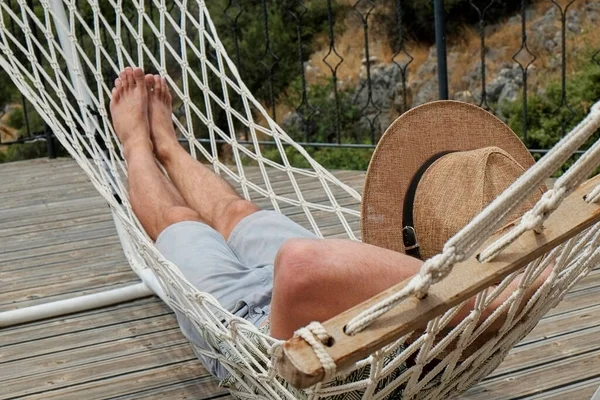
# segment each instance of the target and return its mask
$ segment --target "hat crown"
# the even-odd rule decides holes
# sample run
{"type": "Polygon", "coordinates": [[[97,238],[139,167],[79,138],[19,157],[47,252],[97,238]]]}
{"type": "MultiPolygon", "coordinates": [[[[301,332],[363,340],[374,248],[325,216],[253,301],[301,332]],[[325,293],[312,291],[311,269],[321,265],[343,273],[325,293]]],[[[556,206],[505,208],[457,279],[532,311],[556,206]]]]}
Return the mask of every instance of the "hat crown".
{"type": "MultiPolygon", "coordinates": [[[[464,152],[495,146],[507,153],[523,167],[521,172],[536,163],[529,151],[511,129],[499,119],[478,106],[454,101],[437,101],[418,106],[404,113],[392,123],[380,140],[374,153],[367,172],[362,200],[361,230],[363,242],[401,252],[414,245],[409,229],[402,229],[407,224],[414,226],[418,241],[425,242],[430,234],[437,238],[433,246],[424,242],[425,258],[441,250],[444,241],[468,222],[467,219],[459,228],[457,223],[445,223],[443,216],[431,216],[442,224],[427,230],[417,225],[418,221],[406,219],[407,215],[413,216],[414,212],[405,212],[414,202],[416,192],[415,183],[422,174],[421,170],[436,156],[450,152],[464,152]],[[427,247],[435,249],[430,251],[427,247]]],[[[487,177],[494,178],[492,170],[504,171],[504,167],[496,168],[497,162],[504,163],[495,152],[487,155],[488,163],[480,164],[474,161],[486,157],[484,153],[472,153],[473,160],[465,159],[461,153],[458,173],[477,182],[487,195],[486,200],[498,196],[502,185],[482,183],[487,177]]],[[[462,197],[449,202],[448,196],[457,194],[449,192],[449,184],[440,178],[435,196],[430,197],[436,201],[430,210],[445,206],[466,203],[462,197]]],[[[462,189],[461,194],[472,201],[475,189],[462,189]]],[[[475,216],[485,205],[479,203],[469,215],[475,216]]],[[[459,155],[444,158],[439,165],[448,162],[459,155]]],[[[465,179],[465,185],[476,183],[465,179]]],[[[419,208],[419,212],[426,213],[430,211],[419,208]]]]}
{"type": "MultiPolygon", "coordinates": [[[[525,170],[508,152],[497,147],[492,146],[473,150],[449,153],[436,160],[424,173],[416,189],[413,207],[413,220],[422,259],[427,259],[439,253],[448,239],[452,237],[516,180],[525,170]]],[[[531,199],[512,215],[516,218],[533,205],[536,199],[531,199]]]]}

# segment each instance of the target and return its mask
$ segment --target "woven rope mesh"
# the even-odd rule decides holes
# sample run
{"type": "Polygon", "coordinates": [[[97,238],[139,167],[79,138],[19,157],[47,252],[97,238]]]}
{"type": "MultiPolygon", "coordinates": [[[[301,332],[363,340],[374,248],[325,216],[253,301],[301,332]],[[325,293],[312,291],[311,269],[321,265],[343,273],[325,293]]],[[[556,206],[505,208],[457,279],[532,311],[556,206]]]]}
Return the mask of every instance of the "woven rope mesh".
{"type": "Polygon", "coordinates": [[[453,329],[446,328],[461,306],[430,322],[424,332],[417,332],[381,349],[332,380],[303,391],[295,389],[275,374],[269,352],[280,342],[221,308],[215,298],[200,292],[182,277],[177,268],[161,257],[135,217],[128,202],[126,186],[127,169],[107,111],[113,81],[124,66],[137,65],[166,77],[174,98],[173,119],[183,144],[196,159],[211,164],[215,172],[234,183],[242,195],[260,206],[284,212],[319,235],[357,239],[360,195],[320,166],[275,123],[247,89],[219,39],[203,1],[34,1],[31,9],[25,0],[0,0],[0,63],[72,156],[79,163],[122,224],[132,249],[126,253],[135,271],[149,267],[162,286],[169,306],[187,315],[213,349],[209,352],[195,347],[196,351],[218,358],[232,376],[224,382],[238,398],[413,398],[432,399],[447,398],[463,391],[493,370],[516,342],[528,333],[542,316],[561,299],[565,292],[597,263],[600,228],[595,225],[526,267],[521,284],[499,310],[483,322],[479,315],[518,274],[507,277],[498,287],[477,294],[476,304],[469,317],[453,329]],[[465,359],[461,353],[494,319],[504,317],[499,333],[465,359]],[[549,266],[554,270],[532,298],[524,295],[527,287],[549,266]],[[279,153],[277,162],[262,156],[260,141],[274,141],[279,153]],[[295,168],[287,158],[294,152],[304,157],[311,168],[295,168]],[[301,191],[300,183],[311,190],[301,191]],[[61,11],[65,10],[63,25],[61,11]]]}

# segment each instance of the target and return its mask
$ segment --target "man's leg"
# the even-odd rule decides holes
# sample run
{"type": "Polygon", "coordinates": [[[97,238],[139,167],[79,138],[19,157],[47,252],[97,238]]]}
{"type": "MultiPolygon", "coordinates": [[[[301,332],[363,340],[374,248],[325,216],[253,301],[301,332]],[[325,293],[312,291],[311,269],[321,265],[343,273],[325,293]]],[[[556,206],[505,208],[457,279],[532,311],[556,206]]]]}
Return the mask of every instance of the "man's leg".
{"type": "Polygon", "coordinates": [[[273,337],[281,339],[290,338],[295,330],[313,321],[323,322],[410,277],[419,271],[422,261],[400,253],[367,244],[346,240],[333,239],[317,240],[297,239],[288,241],[280,248],[275,261],[273,295],[271,305],[270,329],[273,337]]]}
{"type": "Polygon", "coordinates": [[[152,239],[156,240],[160,232],[170,225],[182,221],[202,221],[198,213],[186,206],[185,201],[167,178],[163,174],[159,168],[154,157],[148,122],[147,91],[145,85],[144,74],[141,69],[128,67],[123,71],[115,82],[110,107],[115,130],[122,144],[124,153],[128,166],[128,180],[130,201],[134,212],[152,239]]]}
{"type": "MultiPolygon", "coordinates": [[[[407,255],[367,244],[345,240],[314,240],[299,239],[287,241],[280,249],[275,260],[273,293],[271,305],[271,336],[282,339],[290,338],[295,330],[313,321],[325,321],[418,273],[423,262],[407,255]]],[[[518,287],[523,277],[521,273],[495,298],[481,314],[480,321],[484,320],[506,301],[518,287]]],[[[552,268],[552,264],[538,276],[525,292],[524,298],[529,299],[548,277],[552,268]]],[[[475,305],[475,297],[468,301],[449,323],[449,327],[455,326],[468,316],[475,305]]],[[[503,325],[505,314],[498,318],[486,329],[485,333],[494,333],[503,325]]],[[[520,308],[524,307],[526,300],[521,303],[520,308]]]]}
{"type": "Polygon", "coordinates": [[[235,226],[245,217],[259,210],[255,205],[242,199],[230,185],[192,157],[178,142],[171,118],[172,112],[172,99],[165,79],[157,76],[146,75],[146,83],[149,90],[149,118],[152,137],[157,157],[168,173],[170,178],[188,205],[198,213],[200,217],[227,239],[235,226]]]}

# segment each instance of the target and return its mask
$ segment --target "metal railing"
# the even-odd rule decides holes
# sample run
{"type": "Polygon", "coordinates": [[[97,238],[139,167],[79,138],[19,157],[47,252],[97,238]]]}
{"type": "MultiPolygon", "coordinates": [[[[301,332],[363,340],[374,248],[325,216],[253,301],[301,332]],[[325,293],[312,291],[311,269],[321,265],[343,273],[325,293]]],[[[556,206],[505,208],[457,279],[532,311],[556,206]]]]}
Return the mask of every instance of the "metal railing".
{"type": "MultiPolygon", "coordinates": [[[[340,6],[341,1],[327,0],[314,1],[292,0],[281,2],[262,0],[251,5],[241,0],[222,0],[209,4],[214,19],[220,20],[220,34],[233,60],[238,66],[243,79],[254,78],[248,74],[260,73],[263,78],[259,97],[275,120],[280,119],[280,103],[286,92],[286,82],[281,82],[280,70],[285,67],[288,71],[284,79],[297,81],[297,100],[289,112],[296,120],[296,140],[304,145],[318,147],[373,148],[385,129],[384,110],[374,91],[376,69],[392,68],[390,74],[398,77],[398,90],[396,111],[399,115],[419,103],[410,97],[410,89],[418,72],[414,56],[411,52],[406,20],[408,2],[404,0],[356,1],[340,6]],[[349,104],[347,92],[340,77],[340,69],[348,63],[339,47],[340,33],[344,28],[344,21],[353,16],[358,27],[356,41],[361,43],[361,64],[355,74],[359,76],[361,97],[355,95],[349,104]],[[320,32],[324,55],[321,60],[326,67],[324,89],[328,104],[326,108],[317,104],[308,74],[307,64],[318,35],[307,35],[308,22],[313,18],[312,4],[321,4],[321,15],[325,27],[320,32]],[[376,10],[386,8],[394,36],[389,38],[393,53],[387,63],[377,63],[372,56],[373,34],[376,24],[376,10]],[[243,46],[245,21],[260,21],[262,39],[253,50],[256,57],[252,62],[260,68],[251,70],[244,68],[243,46]],[[284,26],[291,41],[285,49],[295,48],[295,68],[289,63],[290,52],[280,53],[279,43],[274,40],[273,13],[283,13],[288,24],[284,26]],[[345,131],[343,115],[347,107],[353,107],[354,121],[359,121],[363,129],[360,135],[348,135],[345,131]],[[316,119],[322,125],[318,127],[327,134],[314,136],[316,119]]],[[[487,42],[490,27],[497,27],[502,24],[490,17],[491,10],[500,5],[497,0],[464,0],[473,16],[470,23],[475,29],[479,44],[477,53],[478,64],[475,78],[479,83],[478,93],[469,100],[493,113],[498,113],[498,105],[491,99],[489,62],[495,49],[490,49],[487,42]]],[[[543,3],[521,0],[518,14],[512,18],[520,19],[520,42],[512,54],[510,62],[520,73],[521,136],[533,153],[544,153],[544,148],[532,148],[529,138],[529,84],[532,71],[543,67],[536,64],[540,56],[530,49],[530,12],[543,3]]],[[[559,74],[560,95],[554,112],[564,134],[573,121],[575,112],[569,98],[567,79],[570,57],[567,36],[574,22],[568,20],[569,13],[578,3],[588,5],[588,0],[572,0],[568,2],[548,0],[547,4],[555,14],[554,51],[560,54],[559,65],[555,67],[559,74]]],[[[461,35],[445,26],[444,0],[432,0],[434,4],[431,14],[435,16],[435,71],[428,79],[436,79],[437,95],[431,94],[425,101],[457,97],[457,93],[448,87],[448,67],[446,49],[450,38],[461,35]]],[[[26,131],[18,140],[0,144],[7,145],[35,140],[47,140],[48,156],[56,156],[56,147],[50,130],[46,125],[41,131],[33,132],[29,126],[29,116],[32,110],[21,96],[26,131]]],[[[600,43],[594,43],[597,48],[588,62],[600,66],[600,43]]],[[[153,1],[145,1],[152,16],[157,6],[153,1]]],[[[125,45],[135,46],[135,42],[126,31],[125,45]]],[[[150,36],[149,40],[157,47],[156,37],[150,36]]],[[[109,71],[106,75],[108,81],[114,78],[109,71]]],[[[450,70],[450,78],[457,73],[450,70]]],[[[284,126],[289,121],[279,120],[284,126]]]]}

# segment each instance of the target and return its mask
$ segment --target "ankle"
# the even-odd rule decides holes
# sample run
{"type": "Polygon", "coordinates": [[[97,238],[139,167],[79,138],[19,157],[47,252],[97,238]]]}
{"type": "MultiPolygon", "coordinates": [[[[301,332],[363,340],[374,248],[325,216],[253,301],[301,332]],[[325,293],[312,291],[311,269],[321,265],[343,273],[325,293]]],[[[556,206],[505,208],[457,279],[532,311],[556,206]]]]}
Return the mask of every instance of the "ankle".
{"type": "Polygon", "coordinates": [[[123,154],[126,159],[135,155],[136,154],[152,154],[153,150],[153,146],[151,140],[148,138],[144,137],[140,138],[131,139],[123,143],[123,154]]]}
{"type": "Polygon", "coordinates": [[[166,140],[159,143],[155,143],[155,149],[154,149],[157,159],[164,165],[172,160],[179,152],[183,150],[183,148],[178,142],[176,138],[172,140],[166,140]]]}

